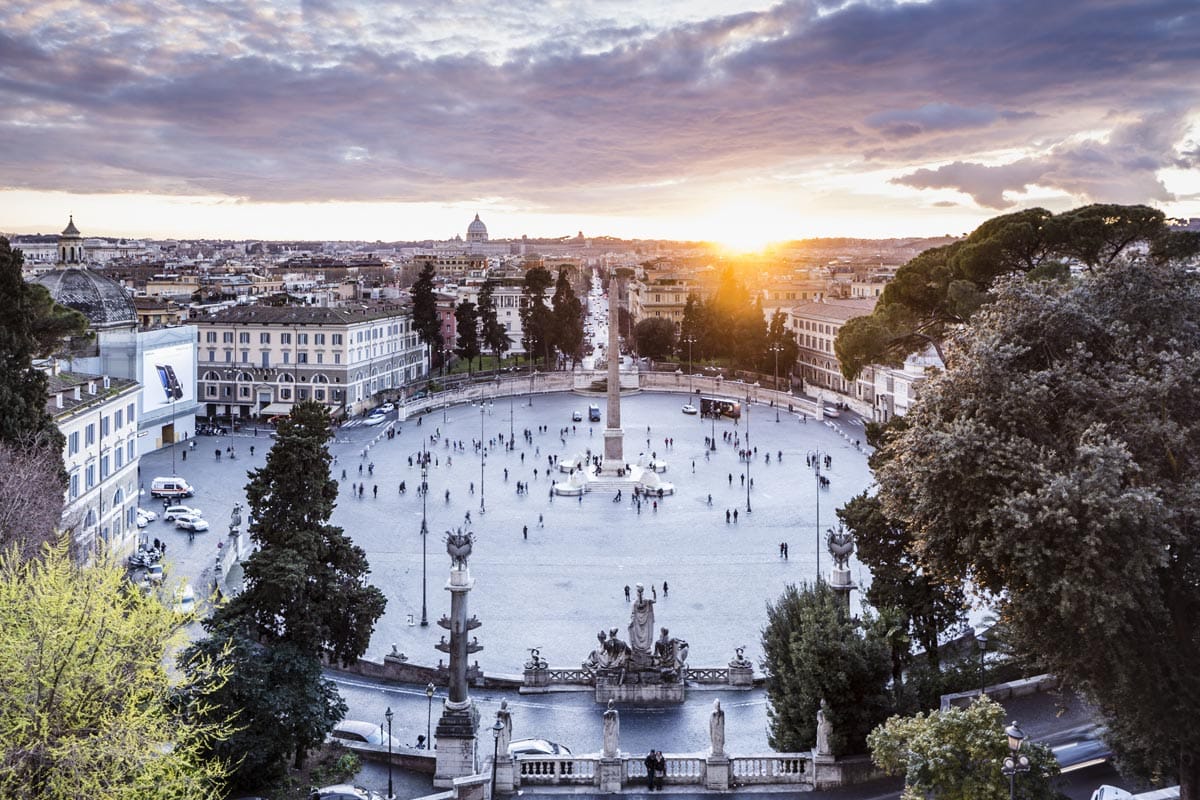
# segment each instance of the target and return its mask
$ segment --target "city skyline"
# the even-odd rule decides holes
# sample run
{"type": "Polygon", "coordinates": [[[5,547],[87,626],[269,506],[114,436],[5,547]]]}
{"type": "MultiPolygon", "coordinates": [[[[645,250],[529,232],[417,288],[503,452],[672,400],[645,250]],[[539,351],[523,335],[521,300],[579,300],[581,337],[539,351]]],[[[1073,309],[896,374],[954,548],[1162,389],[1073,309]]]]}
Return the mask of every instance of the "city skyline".
{"type": "Polygon", "coordinates": [[[1199,6],[1187,0],[1107,1],[749,2],[662,2],[649,9],[619,0],[477,9],[416,0],[397,5],[311,0],[294,3],[127,2],[101,8],[85,2],[18,0],[0,12],[0,227],[17,233],[54,232],[72,212],[90,233],[163,238],[422,240],[453,238],[479,212],[494,238],[591,235],[721,242],[737,249],[816,236],[888,237],[960,234],[1003,211],[1038,204],[1057,212],[1090,202],[1148,203],[1173,216],[1200,216],[1199,6]]]}

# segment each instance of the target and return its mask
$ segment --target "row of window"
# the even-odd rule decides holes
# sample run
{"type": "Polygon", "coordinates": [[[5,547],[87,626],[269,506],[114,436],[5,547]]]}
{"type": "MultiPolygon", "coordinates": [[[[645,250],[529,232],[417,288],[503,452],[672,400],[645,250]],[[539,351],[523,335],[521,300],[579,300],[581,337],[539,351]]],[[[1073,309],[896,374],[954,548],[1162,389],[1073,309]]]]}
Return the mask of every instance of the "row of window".
{"type": "Polygon", "coordinates": [[[72,471],[69,477],[69,486],[68,491],[70,500],[74,500],[81,494],[81,475],[83,492],[91,491],[96,485],[98,479],[101,483],[108,478],[112,470],[119,470],[127,463],[133,462],[136,457],[136,441],[132,439],[126,443],[125,448],[117,447],[113,449],[111,457],[107,452],[101,455],[98,462],[89,463],[82,469],[78,468],[72,471]]]}
{"type": "MultiPolygon", "coordinates": [[[[95,445],[97,440],[97,428],[99,432],[99,437],[101,441],[113,432],[121,429],[126,423],[133,425],[135,421],[135,403],[129,403],[125,409],[118,409],[111,415],[102,415],[99,420],[99,425],[95,422],[88,423],[83,430],[82,446],[87,447],[95,445]]],[[[81,451],[81,438],[80,431],[74,431],[67,436],[67,457],[73,456],[81,451]]]]}
{"type": "MultiPolygon", "coordinates": [[[[315,333],[311,335],[314,345],[326,345],[326,333],[315,333]]],[[[259,332],[259,344],[270,345],[272,336],[271,332],[259,332]]],[[[296,333],[296,343],[300,345],[308,345],[310,336],[308,333],[296,333]]],[[[221,342],[228,344],[234,343],[234,333],[231,331],[221,332],[221,342]]],[[[251,340],[251,333],[244,331],[238,333],[238,342],[242,344],[249,344],[251,340]]],[[[288,345],[292,343],[292,333],[283,331],[280,335],[280,344],[288,345]]],[[[343,345],[343,334],[335,333],[329,335],[333,346],[343,345]]],[[[217,343],[217,331],[206,331],[205,336],[205,343],[217,343]]]]}

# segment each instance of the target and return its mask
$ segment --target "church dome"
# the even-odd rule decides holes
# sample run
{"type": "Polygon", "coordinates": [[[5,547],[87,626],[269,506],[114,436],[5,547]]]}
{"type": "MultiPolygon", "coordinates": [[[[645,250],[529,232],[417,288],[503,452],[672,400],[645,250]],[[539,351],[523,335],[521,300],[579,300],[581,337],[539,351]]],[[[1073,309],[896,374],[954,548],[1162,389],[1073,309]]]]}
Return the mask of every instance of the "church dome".
{"type": "Polygon", "coordinates": [[[486,242],[488,239],[488,234],[486,226],[480,219],[477,213],[474,219],[468,226],[467,237],[467,242],[486,242]]]}
{"type": "Polygon", "coordinates": [[[86,316],[94,329],[102,329],[137,325],[137,313],[132,299],[120,284],[108,277],[92,270],[72,267],[50,271],[38,277],[36,282],[47,288],[54,300],[61,305],[77,310],[86,316]]]}

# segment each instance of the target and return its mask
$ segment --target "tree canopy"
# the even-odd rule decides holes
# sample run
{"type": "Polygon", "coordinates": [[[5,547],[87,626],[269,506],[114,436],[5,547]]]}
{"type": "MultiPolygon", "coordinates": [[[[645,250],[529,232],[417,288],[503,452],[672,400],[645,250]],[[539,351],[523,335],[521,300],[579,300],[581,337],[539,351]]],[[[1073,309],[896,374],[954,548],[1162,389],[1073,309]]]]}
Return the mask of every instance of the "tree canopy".
{"type": "Polygon", "coordinates": [[[456,355],[467,360],[469,370],[473,360],[481,355],[478,314],[476,305],[468,300],[463,300],[455,309],[457,336],[455,351],[456,355]]]}
{"type": "Polygon", "coordinates": [[[904,428],[883,444],[887,455],[876,474],[883,512],[910,533],[912,551],[930,576],[954,586],[967,579],[996,600],[1017,647],[1087,694],[1106,718],[1112,742],[1129,762],[1179,779],[1188,798],[1200,787],[1200,732],[1192,722],[1200,711],[1200,540],[1200,393],[1200,277],[1186,266],[1103,257],[1095,272],[1067,282],[1044,282],[1014,275],[992,286],[993,299],[977,312],[957,343],[945,373],[930,380],[904,428]]]}
{"type": "Polygon", "coordinates": [[[505,352],[510,348],[512,343],[503,324],[499,322],[494,299],[495,282],[489,277],[484,282],[479,292],[476,312],[479,320],[480,334],[480,346],[489,349],[496,358],[498,363],[505,352]]]}
{"type": "Polygon", "coordinates": [[[432,262],[426,261],[410,291],[413,302],[413,324],[420,340],[430,347],[431,363],[440,363],[442,358],[441,350],[444,345],[441,334],[441,328],[434,291],[434,282],[435,270],[432,262]]]}
{"type": "Polygon", "coordinates": [[[522,290],[522,304],[520,311],[524,335],[524,346],[531,360],[535,359],[539,353],[543,356],[548,367],[550,352],[553,342],[553,315],[546,303],[546,291],[554,281],[549,271],[543,267],[537,266],[528,270],[525,275],[522,290]]]}
{"type": "Polygon", "coordinates": [[[674,351],[675,335],[674,325],[669,319],[650,317],[641,320],[634,326],[634,336],[637,346],[637,352],[642,356],[654,359],[660,359],[674,351]]]}
{"type": "Polygon", "coordinates": [[[570,283],[568,267],[564,266],[560,268],[551,304],[553,319],[553,335],[556,349],[567,359],[575,360],[581,356],[584,337],[583,316],[583,305],[570,283]]]}
{"type": "MultiPolygon", "coordinates": [[[[901,800],[1008,800],[1010,780],[1001,773],[1001,766],[1009,754],[1004,707],[985,697],[964,708],[955,708],[907,717],[893,717],[873,731],[868,739],[873,761],[888,773],[905,775],[905,785],[901,800]]],[[[1058,773],[1058,764],[1051,750],[1044,745],[1026,741],[1019,751],[1030,760],[1030,771],[1013,776],[1017,795],[1025,800],[1054,800],[1059,797],[1052,780],[1058,773]]]]}
{"type": "Polygon", "coordinates": [[[1162,212],[1149,207],[1095,204],[1056,215],[1042,208],[1032,208],[996,217],[984,223],[963,240],[923,252],[900,268],[885,288],[872,314],[852,319],[842,327],[834,346],[843,375],[851,381],[867,366],[874,364],[899,366],[908,355],[933,346],[945,361],[944,344],[948,336],[990,299],[991,287],[1004,275],[1025,274],[1035,278],[1064,276],[1071,264],[1090,272],[1110,265],[1145,246],[1159,260],[1193,256],[1200,251],[1200,235],[1172,230],[1162,212]]]}
{"type": "Polygon", "coordinates": [[[891,670],[886,644],[869,634],[869,626],[851,619],[834,591],[822,582],[813,587],[789,585],[777,602],[768,605],[768,622],[762,633],[768,697],[769,743],[776,750],[790,752],[811,749],[816,741],[816,716],[823,698],[829,704],[826,712],[833,731],[830,744],[835,756],[863,752],[867,734],[893,710],[886,686],[891,670]]]}
{"type": "MultiPolygon", "coordinates": [[[[207,706],[207,696],[187,681],[180,685],[167,673],[165,657],[177,621],[157,596],[143,596],[129,585],[120,567],[109,565],[76,567],[64,544],[48,549],[40,559],[24,561],[9,550],[0,556],[0,765],[0,796],[51,798],[209,798],[220,794],[226,770],[221,761],[204,756],[208,744],[226,739],[231,729],[223,718],[199,720],[196,713],[207,706]]],[[[227,673],[216,658],[196,662],[196,672],[211,689],[221,686],[227,673]]]]}

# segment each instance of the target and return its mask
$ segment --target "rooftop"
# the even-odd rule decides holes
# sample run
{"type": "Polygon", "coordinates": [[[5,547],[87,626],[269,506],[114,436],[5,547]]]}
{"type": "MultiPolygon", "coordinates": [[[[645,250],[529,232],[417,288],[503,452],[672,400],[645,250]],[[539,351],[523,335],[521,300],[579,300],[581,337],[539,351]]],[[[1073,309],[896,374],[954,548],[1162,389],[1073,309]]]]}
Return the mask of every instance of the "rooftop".
{"type": "Polygon", "coordinates": [[[104,388],[104,376],[81,373],[60,372],[48,375],[48,396],[46,404],[47,412],[57,419],[61,419],[87,407],[101,403],[127,391],[136,390],[139,385],[135,380],[109,377],[109,388],[104,388]],[[63,393],[63,407],[58,407],[56,397],[59,393],[63,393]],[[74,391],[77,386],[80,390],[80,397],[76,400],[74,391]],[[89,392],[89,384],[94,384],[95,394],[89,392]]]}
{"type": "Polygon", "coordinates": [[[327,325],[344,325],[399,316],[408,316],[411,312],[411,305],[398,302],[389,302],[337,307],[287,306],[265,306],[261,305],[239,306],[224,309],[203,317],[198,317],[192,321],[197,324],[327,325]]]}

